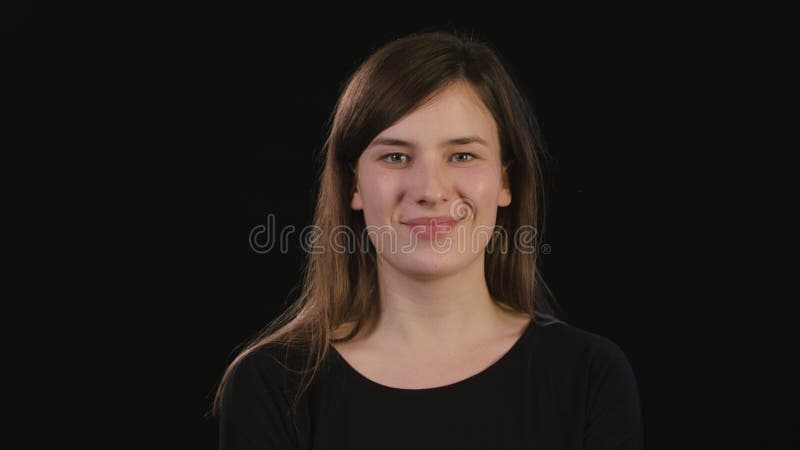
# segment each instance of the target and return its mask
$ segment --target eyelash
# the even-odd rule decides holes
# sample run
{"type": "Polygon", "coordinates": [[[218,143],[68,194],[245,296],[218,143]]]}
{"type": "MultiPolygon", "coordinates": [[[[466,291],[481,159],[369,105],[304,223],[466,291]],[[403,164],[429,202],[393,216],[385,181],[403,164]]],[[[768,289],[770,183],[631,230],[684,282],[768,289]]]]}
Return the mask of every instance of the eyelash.
{"type": "MultiPolygon", "coordinates": [[[[458,152],[453,155],[470,155],[471,159],[461,162],[469,162],[478,157],[474,154],[470,152],[458,152]]],[[[393,152],[382,156],[381,160],[386,160],[389,156],[398,155],[402,155],[408,157],[409,155],[399,152],[393,152]]],[[[386,161],[391,164],[395,164],[392,162],[386,161]]]]}

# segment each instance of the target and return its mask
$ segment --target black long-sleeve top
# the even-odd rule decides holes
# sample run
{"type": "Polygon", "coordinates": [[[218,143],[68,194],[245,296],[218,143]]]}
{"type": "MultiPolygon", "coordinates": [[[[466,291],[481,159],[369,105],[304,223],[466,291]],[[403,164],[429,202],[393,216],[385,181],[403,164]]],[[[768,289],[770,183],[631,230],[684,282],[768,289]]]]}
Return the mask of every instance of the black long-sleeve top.
{"type": "Polygon", "coordinates": [[[282,364],[298,369],[299,356],[285,353],[283,347],[267,345],[247,355],[231,371],[223,398],[219,420],[219,450],[313,449],[368,450],[480,449],[485,450],[523,449],[560,450],[640,450],[644,446],[639,391],[633,369],[620,347],[610,339],[581,329],[548,315],[538,314],[511,349],[486,369],[461,381],[435,388],[409,389],[389,387],[370,380],[351,367],[332,347],[323,366],[316,374],[310,389],[302,396],[295,418],[290,411],[299,375],[289,372],[282,364]]]}

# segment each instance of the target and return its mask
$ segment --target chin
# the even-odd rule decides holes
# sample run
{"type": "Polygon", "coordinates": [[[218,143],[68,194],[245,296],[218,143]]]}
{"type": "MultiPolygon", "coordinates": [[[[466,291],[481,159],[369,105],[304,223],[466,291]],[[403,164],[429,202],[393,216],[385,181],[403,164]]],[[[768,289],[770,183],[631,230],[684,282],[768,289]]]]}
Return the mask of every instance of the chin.
{"type": "Polygon", "coordinates": [[[411,277],[432,278],[450,275],[464,269],[470,262],[470,260],[454,251],[442,253],[438,253],[430,249],[422,250],[418,249],[413,252],[404,254],[400,253],[390,257],[388,262],[399,271],[411,277]]]}

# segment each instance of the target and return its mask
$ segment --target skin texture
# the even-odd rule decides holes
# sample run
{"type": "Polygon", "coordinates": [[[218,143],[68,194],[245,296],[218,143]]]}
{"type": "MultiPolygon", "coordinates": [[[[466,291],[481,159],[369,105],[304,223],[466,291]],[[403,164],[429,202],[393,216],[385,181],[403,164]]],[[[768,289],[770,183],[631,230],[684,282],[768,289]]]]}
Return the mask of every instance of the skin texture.
{"type": "Polygon", "coordinates": [[[356,166],[356,180],[351,201],[351,208],[363,211],[367,227],[384,232],[369,235],[377,250],[381,316],[374,331],[351,342],[335,344],[334,348],[354,367],[369,378],[394,387],[429,387],[463,379],[487,367],[510,348],[528,324],[530,317],[501,308],[490,298],[484,274],[484,252],[496,220],[498,208],[511,205],[507,173],[502,165],[498,132],[494,118],[468,83],[460,81],[441,90],[432,100],[382,131],[360,156],[356,166]],[[420,239],[403,221],[417,217],[443,215],[464,218],[450,234],[432,239],[420,239]],[[485,143],[446,143],[453,138],[480,137],[485,143]],[[408,145],[378,144],[383,138],[405,141],[408,145]]]}

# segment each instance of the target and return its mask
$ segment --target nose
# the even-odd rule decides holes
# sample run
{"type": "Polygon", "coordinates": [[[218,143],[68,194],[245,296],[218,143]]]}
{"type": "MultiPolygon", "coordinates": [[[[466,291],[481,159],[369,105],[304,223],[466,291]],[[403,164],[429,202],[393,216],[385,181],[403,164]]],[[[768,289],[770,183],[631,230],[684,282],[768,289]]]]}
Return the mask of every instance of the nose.
{"type": "Polygon", "coordinates": [[[418,204],[429,206],[436,206],[442,203],[446,203],[452,198],[452,182],[443,164],[433,158],[419,158],[416,165],[413,169],[414,173],[410,180],[411,186],[408,188],[410,193],[418,204]]]}

